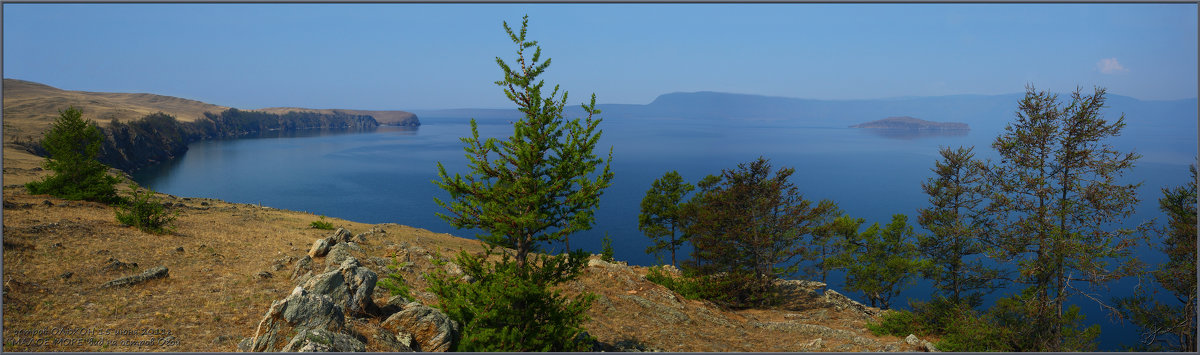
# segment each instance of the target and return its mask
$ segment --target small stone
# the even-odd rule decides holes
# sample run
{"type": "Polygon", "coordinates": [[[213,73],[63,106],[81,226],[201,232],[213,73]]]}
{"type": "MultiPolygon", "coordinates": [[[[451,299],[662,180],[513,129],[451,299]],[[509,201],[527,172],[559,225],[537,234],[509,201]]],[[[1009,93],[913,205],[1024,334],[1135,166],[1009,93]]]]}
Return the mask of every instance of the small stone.
{"type": "Polygon", "coordinates": [[[917,346],[915,345],[920,345],[920,339],[913,334],[909,334],[904,340],[906,344],[917,346]]]}
{"type": "Polygon", "coordinates": [[[72,272],[69,271],[59,275],[59,277],[65,280],[70,278],[73,276],[73,272],[72,272]]]}
{"type": "Polygon", "coordinates": [[[926,341],[923,342],[924,349],[928,352],[941,352],[934,345],[933,343],[926,341]]]}
{"type": "Polygon", "coordinates": [[[261,271],[254,275],[257,277],[263,279],[267,279],[272,277],[273,275],[269,272],[265,271],[261,271]]]}

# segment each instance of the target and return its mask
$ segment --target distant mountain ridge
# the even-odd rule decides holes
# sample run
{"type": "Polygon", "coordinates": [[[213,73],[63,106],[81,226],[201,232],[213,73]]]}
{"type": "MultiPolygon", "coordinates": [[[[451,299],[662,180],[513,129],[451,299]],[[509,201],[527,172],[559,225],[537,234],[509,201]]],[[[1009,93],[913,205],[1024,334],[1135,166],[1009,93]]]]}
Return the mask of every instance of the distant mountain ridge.
{"type": "Polygon", "coordinates": [[[958,122],[937,122],[929,121],[907,116],[901,116],[899,117],[889,117],[884,119],[848,126],[852,128],[885,129],[929,130],[969,130],[969,124],[958,122]]]}

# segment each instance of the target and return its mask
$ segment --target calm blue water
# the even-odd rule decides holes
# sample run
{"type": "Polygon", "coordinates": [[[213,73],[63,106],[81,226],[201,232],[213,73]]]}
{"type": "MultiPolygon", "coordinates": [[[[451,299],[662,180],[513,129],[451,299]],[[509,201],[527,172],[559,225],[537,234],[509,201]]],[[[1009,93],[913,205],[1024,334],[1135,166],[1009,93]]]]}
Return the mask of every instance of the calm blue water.
{"type": "MultiPolygon", "coordinates": [[[[636,265],[654,265],[656,258],[643,252],[650,243],[636,228],[639,203],[653,180],[670,170],[678,170],[689,182],[762,156],[770,159],[775,167],[795,167],[792,180],[809,200],[832,199],[848,214],[885,225],[894,213],[906,213],[914,225],[916,210],[928,204],[919,184],[930,176],[940,146],[975,145],[978,157],[996,157],[989,145],[998,132],[973,131],[963,135],[924,136],[881,134],[867,130],[841,128],[608,118],[603,124],[602,149],[613,147],[614,184],[604,192],[593,230],[571,237],[571,246],[598,253],[604,232],[613,236],[617,257],[636,265]]],[[[368,131],[304,131],[263,137],[193,143],[181,159],[134,173],[135,181],[159,191],[179,196],[217,198],[236,203],[254,203],[370,223],[391,222],[468,237],[474,232],[454,229],[435,216],[434,197],[448,198],[434,183],[437,162],[442,162],[450,173],[464,172],[466,163],[459,138],[470,134],[466,118],[422,118],[423,125],[416,129],[384,127],[368,131]]],[[[1145,183],[1139,192],[1142,202],[1131,222],[1162,217],[1156,206],[1161,187],[1181,185],[1188,180],[1187,166],[1195,151],[1148,154],[1128,178],[1145,183]]],[[[1110,322],[1089,300],[1075,300],[1089,316],[1088,322],[1102,324],[1101,350],[1117,350],[1117,345],[1136,342],[1134,328],[1110,322]]],[[[1119,146],[1154,152],[1162,140],[1155,137],[1119,137],[1119,146]]],[[[483,136],[504,137],[512,132],[506,120],[480,121],[479,130],[483,136]]],[[[894,306],[905,307],[907,299],[927,299],[931,293],[928,283],[921,283],[893,300],[894,306]]],[[[1133,281],[1114,284],[1112,289],[1095,291],[1103,299],[1127,295],[1133,281]]],[[[1147,246],[1138,255],[1153,266],[1164,258],[1147,246]]],[[[842,291],[842,274],[833,274],[830,287],[842,291]]]]}

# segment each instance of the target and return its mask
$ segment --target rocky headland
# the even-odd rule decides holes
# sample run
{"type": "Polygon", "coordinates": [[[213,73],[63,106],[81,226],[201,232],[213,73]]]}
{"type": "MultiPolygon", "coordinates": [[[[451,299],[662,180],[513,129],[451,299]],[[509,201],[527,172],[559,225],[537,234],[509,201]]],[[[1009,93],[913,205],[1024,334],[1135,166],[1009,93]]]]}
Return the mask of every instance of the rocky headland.
{"type": "Polygon", "coordinates": [[[965,131],[970,129],[969,124],[958,122],[937,122],[924,120],[907,116],[901,116],[897,117],[889,117],[884,119],[848,126],[852,128],[889,129],[896,130],[920,130],[943,131],[965,131]]]}

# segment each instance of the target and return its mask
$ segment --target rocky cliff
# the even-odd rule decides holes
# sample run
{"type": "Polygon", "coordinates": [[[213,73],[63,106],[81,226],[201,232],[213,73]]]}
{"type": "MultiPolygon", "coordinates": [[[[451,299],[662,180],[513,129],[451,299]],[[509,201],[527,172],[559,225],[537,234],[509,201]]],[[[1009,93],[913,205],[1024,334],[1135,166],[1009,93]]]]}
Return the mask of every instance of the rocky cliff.
{"type": "MultiPolygon", "coordinates": [[[[371,116],[351,115],[341,113],[289,112],[282,114],[229,109],[218,113],[206,112],[203,117],[191,122],[182,122],[164,113],[156,113],[128,123],[113,120],[105,127],[101,128],[105,137],[99,158],[101,162],[118,169],[129,171],[170,160],[186,153],[188,143],[200,140],[226,138],[257,134],[268,131],[329,128],[368,129],[380,126],[371,116]]],[[[40,154],[40,147],[32,146],[31,150],[40,154]]]]}

